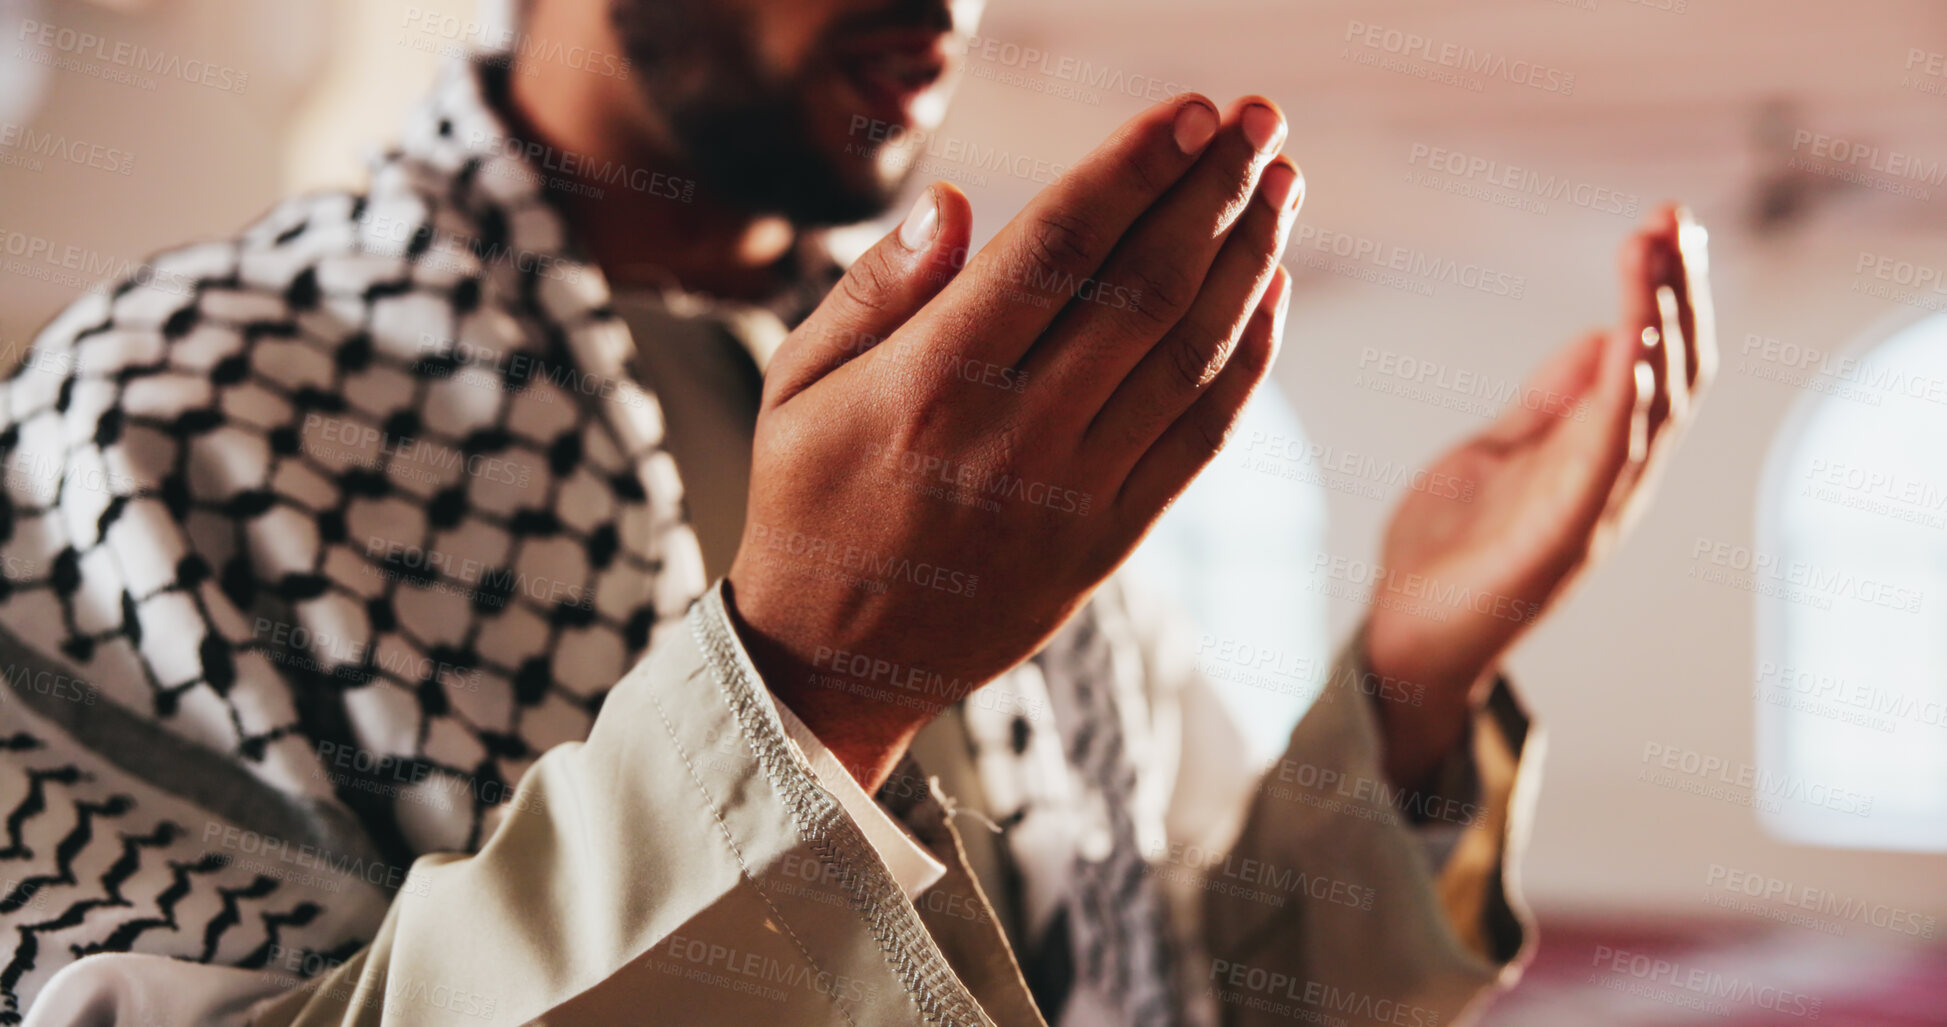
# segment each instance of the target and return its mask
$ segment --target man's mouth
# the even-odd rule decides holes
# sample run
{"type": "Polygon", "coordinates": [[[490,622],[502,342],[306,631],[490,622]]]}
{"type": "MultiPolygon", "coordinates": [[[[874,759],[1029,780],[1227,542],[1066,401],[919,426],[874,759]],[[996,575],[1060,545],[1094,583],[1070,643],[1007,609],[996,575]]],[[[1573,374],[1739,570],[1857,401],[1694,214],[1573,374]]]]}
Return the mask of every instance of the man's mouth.
{"type": "Polygon", "coordinates": [[[910,122],[914,103],[945,76],[948,65],[947,36],[933,31],[902,30],[897,32],[875,33],[844,49],[838,56],[838,66],[874,116],[890,121],[910,122]]]}

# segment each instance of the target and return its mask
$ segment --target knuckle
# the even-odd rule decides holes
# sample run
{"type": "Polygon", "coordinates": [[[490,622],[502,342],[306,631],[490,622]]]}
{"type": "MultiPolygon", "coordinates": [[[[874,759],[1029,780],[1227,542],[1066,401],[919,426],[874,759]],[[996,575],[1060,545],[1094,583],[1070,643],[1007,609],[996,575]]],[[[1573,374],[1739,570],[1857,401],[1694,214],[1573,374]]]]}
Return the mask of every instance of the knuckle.
{"type": "Polygon", "coordinates": [[[1172,381],[1180,390],[1193,393],[1201,391],[1221,371],[1229,340],[1218,338],[1213,345],[1202,341],[1202,333],[1187,332],[1164,342],[1166,363],[1172,372],[1172,381]]]}
{"type": "Polygon", "coordinates": [[[1214,410],[1192,412],[1192,423],[1202,450],[1214,455],[1223,448],[1233,431],[1235,422],[1226,412],[1214,410]]]}
{"type": "Polygon", "coordinates": [[[839,287],[841,296],[849,305],[873,312],[882,312],[889,308],[898,280],[882,255],[874,251],[868,253],[854,264],[842,278],[839,287]]]}
{"type": "Polygon", "coordinates": [[[1153,196],[1162,194],[1174,181],[1176,177],[1166,169],[1158,158],[1156,147],[1139,147],[1136,152],[1125,155],[1118,160],[1116,169],[1119,178],[1147,195],[1153,196]]]}
{"type": "Polygon", "coordinates": [[[1038,213],[1029,225],[1025,238],[1026,254],[1030,260],[1043,267],[1059,272],[1081,275],[1092,269],[1095,255],[1099,251],[1097,230],[1080,217],[1070,212],[1056,210],[1038,213]]]}
{"type": "Polygon", "coordinates": [[[991,472],[1004,475],[1012,473],[1017,467],[1023,455],[1023,440],[1021,426],[1010,421],[1004,421],[991,426],[983,437],[981,449],[984,462],[991,472]]]}
{"type": "Polygon", "coordinates": [[[1130,311],[1150,324],[1166,328],[1175,324],[1183,315],[1196,291],[1196,284],[1180,264],[1167,260],[1132,268],[1126,276],[1134,298],[1129,307],[1130,311]]]}

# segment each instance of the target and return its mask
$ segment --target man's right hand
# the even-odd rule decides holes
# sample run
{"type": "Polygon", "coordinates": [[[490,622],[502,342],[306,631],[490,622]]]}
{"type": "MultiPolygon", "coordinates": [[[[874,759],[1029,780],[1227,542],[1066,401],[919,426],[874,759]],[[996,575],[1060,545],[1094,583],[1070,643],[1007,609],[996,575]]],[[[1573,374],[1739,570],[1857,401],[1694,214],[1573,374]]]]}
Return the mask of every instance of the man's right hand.
{"type": "Polygon", "coordinates": [[[1183,96],[1140,114],[1040,195],[971,260],[966,259],[971,219],[967,198],[946,183],[933,184],[903,224],[864,256],[771,361],[758,421],[746,528],[725,589],[738,631],[767,684],[871,790],[883,780],[910,740],[941,708],[1034,654],[1126,557],[1217,450],[1277,352],[1289,282],[1278,262],[1303,191],[1297,167],[1276,154],[1287,130],[1274,106],[1258,97],[1241,100],[1222,121],[1207,99],[1183,96]]]}

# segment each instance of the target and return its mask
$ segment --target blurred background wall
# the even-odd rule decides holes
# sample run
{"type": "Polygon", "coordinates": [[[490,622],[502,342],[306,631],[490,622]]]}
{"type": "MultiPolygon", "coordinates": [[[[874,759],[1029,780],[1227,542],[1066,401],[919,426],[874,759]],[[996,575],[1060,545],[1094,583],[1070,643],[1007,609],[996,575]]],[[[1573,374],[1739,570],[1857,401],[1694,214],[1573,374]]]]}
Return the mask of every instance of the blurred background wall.
{"type": "MultiPolygon", "coordinates": [[[[1520,647],[1511,670],[1548,735],[1545,783],[1523,876],[1530,901],[1549,919],[1723,920],[1707,876],[1725,866],[1947,918],[1947,863],[1941,855],[1788,844],[1765,832],[1751,809],[1644,782],[1646,745],[1682,746],[1738,764],[1757,763],[1753,595],[1698,575],[1700,544],[1752,546],[1762,467],[1774,437],[1810,389],[1789,383],[1784,344],[1837,353],[1923,316],[1923,305],[1870,294],[1861,255],[1947,267],[1947,188],[1893,171],[1848,183],[1842,162],[1811,152],[1819,134],[1947,165],[1947,4],[1917,0],[1496,0],[1457,5],[1387,0],[1068,0],[1060,5],[991,0],[980,36],[1004,45],[973,61],[943,135],[1066,165],[1143,104],[1151,82],[1220,96],[1261,91],[1283,104],[1309,195],[1288,260],[1298,288],[1276,381],[1315,444],[1369,460],[1420,463],[1486,422],[1450,389],[1398,394],[1400,361],[1432,362],[1450,373],[1517,383],[1553,349],[1614,316],[1614,248],[1659,199],[1685,199],[1710,228],[1723,363],[1716,387],[1645,522],[1614,559],[1520,647]],[[1491,269],[1521,283],[1519,298],[1423,278],[1365,281],[1324,232],[1491,269]],[[1391,59],[1384,29],[1502,56],[1517,70],[1437,79],[1391,59]],[[1561,177],[1576,188],[1550,200],[1498,186],[1480,162],[1561,177]]],[[[50,67],[37,88],[9,87],[0,118],[128,152],[133,172],[0,161],[0,230],[127,261],[179,242],[230,233],[288,191],[356,183],[362,150],[384,144],[439,62],[444,41],[406,30],[400,4],[375,0],[157,0],[116,4],[7,0],[0,11],[181,53],[249,73],[241,92],[170,80],[146,88],[50,67]]],[[[1398,489],[1374,499],[1356,473],[1326,490],[1327,553],[1369,559],[1398,489]]],[[[82,286],[8,265],[0,277],[0,334],[8,356],[82,286]]],[[[1041,187],[1040,179],[942,162],[927,169],[971,194],[984,238],[1041,187]]],[[[1908,944],[1898,933],[1855,926],[1842,943],[1860,954],[1908,944]]],[[[1334,638],[1357,624],[1357,604],[1322,601],[1334,638]]],[[[1947,638],[1946,591],[1926,596],[1925,629],[1947,638]]],[[[418,9],[470,15],[472,0],[417,0],[418,9]]]]}

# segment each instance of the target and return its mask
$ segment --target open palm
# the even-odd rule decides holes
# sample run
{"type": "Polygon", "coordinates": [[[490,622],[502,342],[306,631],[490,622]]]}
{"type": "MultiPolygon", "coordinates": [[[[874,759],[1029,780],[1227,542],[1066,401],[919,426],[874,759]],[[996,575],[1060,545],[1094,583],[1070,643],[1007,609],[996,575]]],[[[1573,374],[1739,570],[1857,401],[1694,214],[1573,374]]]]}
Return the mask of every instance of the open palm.
{"type": "Polygon", "coordinates": [[[1368,657],[1374,670],[1407,681],[1466,689],[1494,667],[1513,641],[1613,544],[1643,505],[1665,457],[1689,421],[1716,362],[1702,229],[1677,208],[1666,208],[1626,243],[1622,251],[1623,317],[1616,329],[1591,335],[1555,355],[1491,427],[1444,455],[1431,470],[1461,482],[1461,498],[1411,491],[1394,516],[1384,542],[1380,590],[1398,592],[1400,601],[1377,595],[1367,629],[1368,657]]]}

